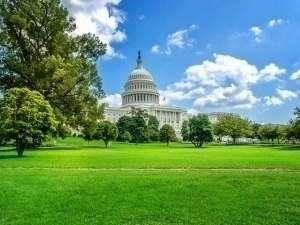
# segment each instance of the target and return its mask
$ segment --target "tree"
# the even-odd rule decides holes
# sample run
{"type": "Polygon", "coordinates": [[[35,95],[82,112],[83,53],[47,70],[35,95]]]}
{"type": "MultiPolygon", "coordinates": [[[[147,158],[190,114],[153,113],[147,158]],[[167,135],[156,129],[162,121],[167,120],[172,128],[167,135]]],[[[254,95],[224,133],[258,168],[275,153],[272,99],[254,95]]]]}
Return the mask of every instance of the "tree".
{"type": "Polygon", "coordinates": [[[127,143],[131,141],[132,138],[130,133],[127,131],[126,130],[123,134],[123,138],[122,136],[123,141],[127,142],[127,143]]]}
{"type": "Polygon", "coordinates": [[[258,131],[259,135],[264,139],[267,140],[271,140],[273,146],[274,144],[274,140],[279,137],[278,128],[278,126],[270,124],[266,124],[266,125],[261,126],[258,131]]]}
{"type": "Polygon", "coordinates": [[[83,138],[86,142],[87,140],[89,145],[89,142],[94,140],[94,136],[96,132],[97,124],[97,122],[93,120],[87,120],[85,124],[84,124],[81,132],[83,136],[83,138]]]}
{"type": "Polygon", "coordinates": [[[158,131],[159,129],[159,123],[158,119],[154,116],[153,115],[149,115],[148,122],[148,126],[153,128],[158,131]]]}
{"type": "Polygon", "coordinates": [[[3,98],[0,102],[0,122],[2,120],[1,129],[5,139],[13,139],[15,140],[18,156],[22,156],[25,149],[30,145],[39,145],[44,141],[55,131],[57,124],[56,118],[50,105],[39,92],[30,90],[26,88],[13,88],[5,92],[3,98]]]}
{"type": "Polygon", "coordinates": [[[217,141],[220,142],[222,141],[223,136],[227,135],[226,134],[225,129],[224,123],[223,125],[224,120],[219,120],[218,118],[218,121],[214,124],[213,124],[212,128],[213,126],[213,133],[216,137],[217,135],[217,141]]]}
{"type": "Polygon", "coordinates": [[[188,120],[184,120],[182,124],[181,131],[182,141],[188,141],[189,139],[189,122],[188,120]]]}
{"type": "Polygon", "coordinates": [[[294,138],[294,134],[293,130],[292,123],[289,123],[285,125],[280,127],[279,130],[280,136],[288,143],[294,138]]]}
{"type": "Polygon", "coordinates": [[[149,115],[147,112],[147,110],[143,110],[139,108],[136,108],[132,107],[131,111],[133,124],[132,128],[133,128],[131,133],[133,141],[135,141],[136,145],[138,142],[145,141],[147,138],[147,128],[146,121],[149,117],[149,115]]]}
{"type": "Polygon", "coordinates": [[[123,116],[120,117],[116,124],[117,128],[118,128],[119,134],[117,138],[118,141],[122,141],[123,140],[123,136],[125,132],[127,132],[131,133],[133,130],[133,121],[132,117],[123,115],[123,116]]]}
{"type": "Polygon", "coordinates": [[[233,144],[235,144],[237,139],[244,136],[249,136],[251,133],[251,129],[250,122],[248,119],[244,119],[239,116],[240,115],[231,114],[227,114],[222,116],[219,118],[219,121],[222,125],[222,129],[224,129],[224,134],[229,136],[232,138],[233,142],[233,144]]]}
{"type": "Polygon", "coordinates": [[[258,123],[254,123],[251,125],[252,131],[252,138],[255,138],[261,140],[261,136],[260,136],[258,131],[259,129],[262,125],[258,123]]]}
{"type": "Polygon", "coordinates": [[[40,92],[53,108],[57,119],[62,124],[76,128],[81,127],[82,118],[88,110],[90,114],[97,113],[102,109],[98,105],[98,100],[104,97],[101,79],[97,73],[96,60],[106,52],[106,45],[100,41],[98,37],[92,34],[75,35],[74,32],[76,26],[74,18],[69,17],[67,9],[63,6],[59,0],[0,0],[0,91],[4,92],[11,88],[19,87],[17,88],[25,87],[40,92]]]}
{"type": "Polygon", "coordinates": [[[151,115],[149,115],[147,127],[146,132],[147,142],[156,141],[160,140],[159,139],[159,122],[155,116],[151,115]]]}
{"type": "Polygon", "coordinates": [[[175,140],[176,140],[176,134],[174,129],[171,125],[167,124],[165,124],[161,127],[160,132],[160,139],[162,142],[166,142],[168,147],[170,141],[175,140]]]}
{"type": "Polygon", "coordinates": [[[118,135],[118,130],[117,126],[113,123],[109,121],[100,121],[98,124],[96,131],[96,132],[94,135],[94,139],[98,140],[102,139],[104,141],[106,148],[108,144],[111,141],[115,140],[118,135]]]}
{"type": "Polygon", "coordinates": [[[193,117],[189,119],[189,141],[191,141],[194,145],[196,147],[202,147],[203,143],[205,142],[209,142],[213,140],[213,136],[212,127],[208,117],[206,114],[198,114],[197,116],[193,116],[193,117]]]}
{"type": "Polygon", "coordinates": [[[148,124],[146,131],[146,135],[147,137],[149,142],[152,141],[158,141],[159,139],[159,129],[156,128],[153,124],[151,125],[148,124]]]}

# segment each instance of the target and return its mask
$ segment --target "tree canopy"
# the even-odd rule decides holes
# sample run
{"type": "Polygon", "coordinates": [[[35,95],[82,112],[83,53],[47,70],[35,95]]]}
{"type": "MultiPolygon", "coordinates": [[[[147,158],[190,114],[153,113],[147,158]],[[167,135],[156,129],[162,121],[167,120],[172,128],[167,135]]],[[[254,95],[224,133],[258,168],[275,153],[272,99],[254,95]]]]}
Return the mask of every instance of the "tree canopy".
{"type": "Polygon", "coordinates": [[[133,128],[133,118],[129,116],[123,115],[123,117],[122,115],[116,123],[117,128],[118,127],[119,134],[117,138],[118,141],[123,141],[123,136],[125,132],[129,132],[131,135],[133,128]]]}
{"type": "Polygon", "coordinates": [[[258,132],[260,136],[264,139],[268,141],[269,140],[271,140],[273,146],[274,144],[274,140],[279,137],[279,133],[278,126],[271,124],[265,124],[267,125],[263,125],[259,128],[258,132]]]}
{"type": "Polygon", "coordinates": [[[181,131],[182,141],[188,141],[189,139],[189,122],[188,120],[184,120],[182,124],[181,131]]]}
{"type": "Polygon", "coordinates": [[[13,88],[5,92],[3,98],[0,102],[0,108],[1,134],[8,140],[13,139],[15,140],[18,156],[22,156],[25,148],[31,146],[35,146],[40,144],[44,141],[56,130],[57,124],[56,118],[50,105],[39,92],[30,90],[26,88],[13,88]]]}
{"type": "Polygon", "coordinates": [[[107,147],[109,142],[115,140],[118,135],[118,130],[117,126],[113,123],[109,121],[100,121],[98,124],[96,131],[96,132],[94,135],[94,139],[98,140],[102,139],[104,142],[106,147],[107,147]]]}
{"type": "Polygon", "coordinates": [[[250,122],[248,119],[244,119],[239,116],[240,115],[231,114],[227,114],[220,117],[219,118],[217,123],[222,129],[224,133],[224,135],[227,135],[231,137],[235,145],[237,138],[250,136],[249,135],[251,134],[251,129],[250,122]]]}
{"type": "Polygon", "coordinates": [[[196,116],[192,116],[194,117],[190,118],[188,123],[189,125],[189,141],[191,141],[194,145],[196,147],[202,147],[203,143],[205,142],[209,142],[213,140],[213,136],[212,127],[208,117],[206,114],[199,114],[196,116]]]}
{"type": "Polygon", "coordinates": [[[162,142],[166,142],[168,147],[170,141],[172,141],[176,140],[176,134],[174,129],[171,125],[167,124],[165,124],[161,127],[160,132],[160,139],[162,142]]]}
{"type": "Polygon", "coordinates": [[[98,37],[92,34],[75,35],[76,24],[73,18],[69,16],[68,11],[59,0],[0,0],[0,90],[4,92],[11,88],[20,87],[25,87],[40,92],[53,108],[56,116],[60,123],[75,127],[81,126],[82,118],[88,111],[90,115],[95,114],[95,117],[103,114],[103,110],[99,109],[98,103],[98,99],[104,97],[101,79],[97,73],[96,62],[98,58],[106,52],[106,45],[100,41],[98,37]]]}
{"type": "Polygon", "coordinates": [[[141,108],[136,108],[132,107],[131,112],[132,116],[133,128],[131,132],[132,139],[136,144],[139,142],[145,141],[147,138],[147,126],[146,121],[149,117],[149,113],[148,115],[147,110],[139,109],[141,108]]]}

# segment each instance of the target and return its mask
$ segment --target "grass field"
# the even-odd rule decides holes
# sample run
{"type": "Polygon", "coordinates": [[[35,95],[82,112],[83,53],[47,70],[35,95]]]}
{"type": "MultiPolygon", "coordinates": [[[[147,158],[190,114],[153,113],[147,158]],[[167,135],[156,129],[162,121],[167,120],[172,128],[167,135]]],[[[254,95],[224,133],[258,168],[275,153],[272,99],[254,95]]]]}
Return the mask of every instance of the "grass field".
{"type": "Polygon", "coordinates": [[[59,147],[24,151],[24,157],[18,158],[15,151],[5,150],[0,151],[0,224],[149,224],[153,225],[162,224],[300,224],[300,147],[278,146],[274,147],[254,145],[246,146],[226,146],[210,145],[200,149],[196,149],[189,144],[176,144],[172,143],[167,148],[164,143],[144,144],[139,145],[115,143],[105,149],[103,142],[91,142],[89,146],[79,138],[70,138],[64,141],[56,140],[59,147]]]}

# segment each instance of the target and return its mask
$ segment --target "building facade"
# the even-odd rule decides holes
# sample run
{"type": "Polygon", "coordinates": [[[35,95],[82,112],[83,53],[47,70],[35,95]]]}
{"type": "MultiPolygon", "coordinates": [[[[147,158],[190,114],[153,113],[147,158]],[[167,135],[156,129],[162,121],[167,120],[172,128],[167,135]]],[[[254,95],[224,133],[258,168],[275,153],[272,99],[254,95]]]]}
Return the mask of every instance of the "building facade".
{"type": "MultiPolygon", "coordinates": [[[[109,107],[109,104],[106,104],[105,111],[105,118],[110,121],[116,123],[122,115],[131,116],[131,106],[147,110],[148,114],[155,116],[159,122],[159,127],[161,127],[165,124],[169,124],[173,127],[175,131],[177,136],[180,137],[181,128],[183,121],[189,119],[193,114],[188,114],[186,109],[178,107],[161,105],[159,101],[160,94],[158,93],[156,85],[152,76],[143,66],[143,62],[139,51],[138,55],[137,64],[136,68],[131,72],[124,86],[124,91],[121,96],[122,96],[122,104],[120,108],[114,107],[109,107]]],[[[224,115],[224,113],[218,113],[209,113],[208,116],[211,122],[216,122],[219,116],[224,115]]]]}

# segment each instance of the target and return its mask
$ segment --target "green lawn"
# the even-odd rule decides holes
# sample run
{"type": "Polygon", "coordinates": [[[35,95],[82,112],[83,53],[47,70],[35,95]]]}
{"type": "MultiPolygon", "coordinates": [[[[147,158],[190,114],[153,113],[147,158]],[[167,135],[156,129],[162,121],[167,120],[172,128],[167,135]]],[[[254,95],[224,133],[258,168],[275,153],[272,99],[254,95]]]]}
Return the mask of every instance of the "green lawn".
{"type": "Polygon", "coordinates": [[[91,142],[89,146],[79,138],[71,138],[64,141],[55,141],[60,147],[25,151],[24,157],[18,158],[15,151],[0,150],[0,224],[149,224],[153,225],[162,224],[300,224],[300,148],[296,147],[280,146],[275,147],[254,145],[250,146],[224,146],[212,145],[197,149],[188,144],[172,144],[168,148],[162,143],[133,145],[129,144],[114,143],[106,149],[102,142],[91,142]]]}

